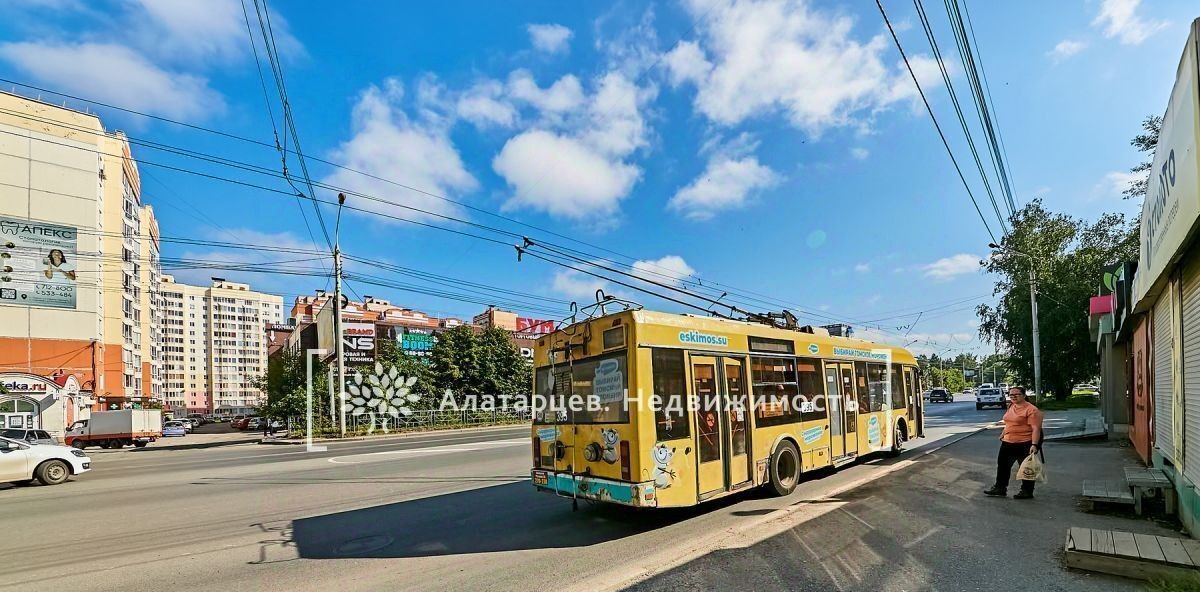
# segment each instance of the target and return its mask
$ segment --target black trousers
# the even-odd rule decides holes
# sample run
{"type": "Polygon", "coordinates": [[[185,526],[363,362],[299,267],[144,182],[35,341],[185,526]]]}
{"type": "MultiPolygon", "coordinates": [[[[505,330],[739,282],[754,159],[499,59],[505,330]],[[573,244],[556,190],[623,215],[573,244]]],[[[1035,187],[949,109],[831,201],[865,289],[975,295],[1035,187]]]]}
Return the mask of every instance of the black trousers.
{"type": "MultiPolygon", "coordinates": [[[[1001,442],[997,463],[997,470],[995,483],[996,487],[1002,490],[1007,489],[1014,463],[1019,465],[1029,454],[1032,442],[1013,443],[1001,442]]],[[[1036,482],[1021,480],[1021,491],[1032,493],[1036,482]]]]}

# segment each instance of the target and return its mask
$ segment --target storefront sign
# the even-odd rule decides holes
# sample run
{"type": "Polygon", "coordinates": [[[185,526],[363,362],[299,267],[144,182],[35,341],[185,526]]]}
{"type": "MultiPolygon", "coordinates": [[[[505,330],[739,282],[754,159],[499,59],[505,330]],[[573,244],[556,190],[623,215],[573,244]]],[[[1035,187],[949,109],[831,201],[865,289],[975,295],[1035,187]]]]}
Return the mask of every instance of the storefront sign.
{"type": "Polygon", "coordinates": [[[75,228],[8,217],[0,217],[0,305],[12,305],[75,309],[77,304],[77,232],[75,228]]]}
{"type": "Polygon", "coordinates": [[[401,349],[407,354],[422,357],[430,356],[434,347],[437,342],[437,338],[433,331],[427,329],[413,328],[404,328],[400,338],[401,349]]]}
{"type": "Polygon", "coordinates": [[[516,320],[516,332],[541,335],[542,334],[548,334],[554,331],[555,322],[550,320],[543,320],[519,317],[516,320]]]}
{"type": "Polygon", "coordinates": [[[375,360],[376,342],[376,329],[373,323],[344,323],[343,328],[343,346],[345,363],[351,365],[360,365],[373,364],[375,360]]]}
{"type": "Polygon", "coordinates": [[[1177,76],[1163,121],[1141,214],[1140,259],[1134,289],[1136,306],[1141,310],[1150,305],[1143,299],[1156,287],[1193,231],[1200,213],[1200,157],[1197,153],[1196,133],[1198,100],[1200,100],[1197,76],[1197,34],[1194,25],[1177,69],[1177,76]]]}

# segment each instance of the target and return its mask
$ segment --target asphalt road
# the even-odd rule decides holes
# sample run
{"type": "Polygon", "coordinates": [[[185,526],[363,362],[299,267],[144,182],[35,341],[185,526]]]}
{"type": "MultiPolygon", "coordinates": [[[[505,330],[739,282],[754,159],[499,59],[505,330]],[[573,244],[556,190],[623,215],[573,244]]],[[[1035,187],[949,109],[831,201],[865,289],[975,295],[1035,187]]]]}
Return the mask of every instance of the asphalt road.
{"type": "Polygon", "coordinates": [[[0,539],[0,589],[39,589],[49,581],[55,589],[86,590],[186,589],[191,590],[440,590],[619,589],[665,571],[733,537],[754,537],[757,526],[773,512],[870,482],[908,462],[919,450],[939,446],[999,419],[1000,409],[978,411],[967,402],[927,405],[927,437],[912,443],[900,459],[871,459],[804,482],[787,498],[766,498],[753,492],[685,510],[645,511],[589,506],[572,513],[570,501],[534,491],[528,483],[528,428],[510,427],[333,444],[327,452],[308,452],[297,446],[240,445],[196,450],[134,450],[94,455],[94,470],[59,486],[0,487],[5,536],[0,539]]]}

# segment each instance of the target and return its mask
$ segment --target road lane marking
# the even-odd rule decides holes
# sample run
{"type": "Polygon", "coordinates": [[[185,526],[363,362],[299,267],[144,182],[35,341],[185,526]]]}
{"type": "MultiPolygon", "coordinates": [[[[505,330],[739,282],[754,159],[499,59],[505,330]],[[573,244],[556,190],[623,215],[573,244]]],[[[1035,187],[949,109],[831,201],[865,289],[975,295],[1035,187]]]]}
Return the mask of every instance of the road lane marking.
{"type": "Polygon", "coordinates": [[[338,464],[361,464],[391,460],[389,457],[398,456],[405,458],[415,458],[440,454],[449,454],[459,452],[473,452],[529,444],[529,440],[524,438],[507,440],[489,441],[458,445],[452,445],[411,449],[382,451],[339,456],[326,459],[329,463],[338,464]],[[358,461],[347,460],[356,458],[363,459],[358,461]]]}

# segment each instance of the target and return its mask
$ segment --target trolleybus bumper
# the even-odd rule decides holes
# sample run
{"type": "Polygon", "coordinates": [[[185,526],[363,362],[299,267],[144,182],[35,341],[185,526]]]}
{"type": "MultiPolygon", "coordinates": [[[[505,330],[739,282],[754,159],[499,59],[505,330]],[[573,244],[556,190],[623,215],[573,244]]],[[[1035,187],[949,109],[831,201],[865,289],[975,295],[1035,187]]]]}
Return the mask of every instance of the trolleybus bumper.
{"type": "Polygon", "coordinates": [[[575,475],[534,468],[531,472],[532,483],[538,490],[552,492],[565,497],[577,497],[583,499],[619,504],[636,507],[657,507],[654,482],[631,483],[581,475],[575,475]]]}

